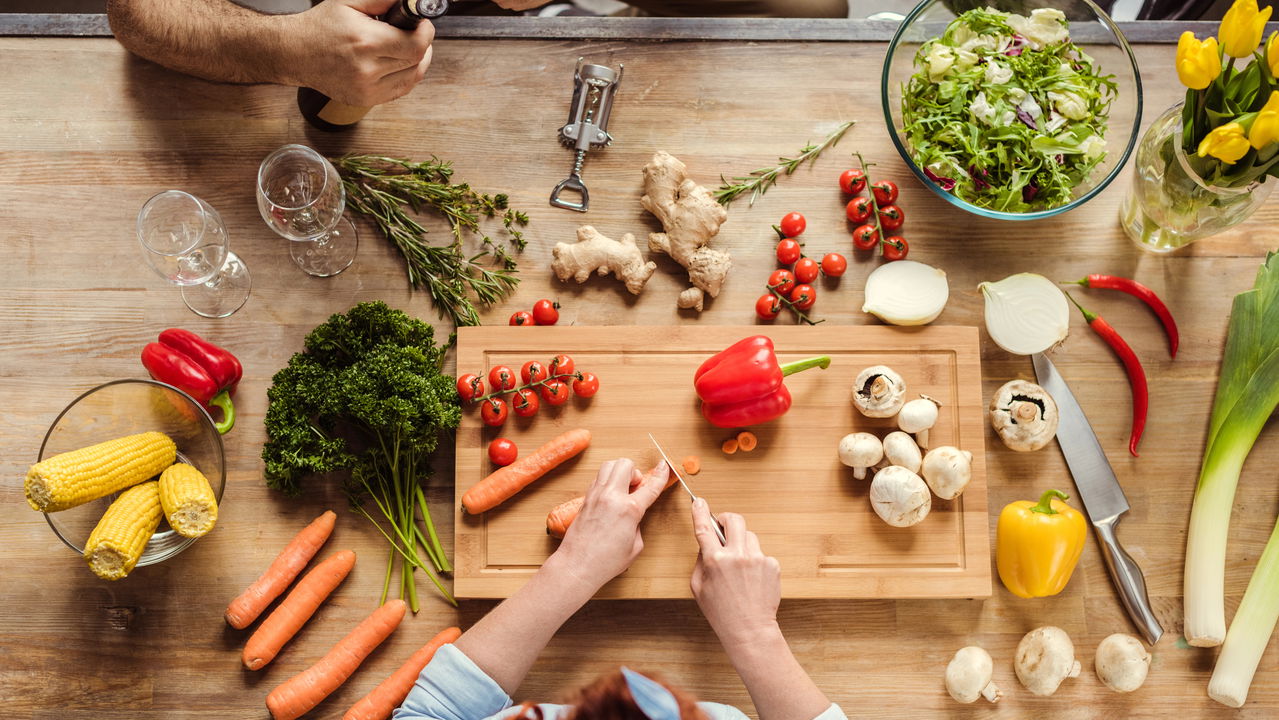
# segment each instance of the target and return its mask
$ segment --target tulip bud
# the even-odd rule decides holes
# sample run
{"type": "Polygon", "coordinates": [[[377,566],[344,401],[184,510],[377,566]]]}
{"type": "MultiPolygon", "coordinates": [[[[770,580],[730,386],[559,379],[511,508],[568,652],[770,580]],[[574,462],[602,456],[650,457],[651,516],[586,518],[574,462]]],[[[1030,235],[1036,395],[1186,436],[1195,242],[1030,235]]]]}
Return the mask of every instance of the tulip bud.
{"type": "Polygon", "coordinates": [[[1227,164],[1233,164],[1239,161],[1250,149],[1250,144],[1242,125],[1237,122],[1231,122],[1213,129],[1201,142],[1198,149],[1199,157],[1211,156],[1218,159],[1227,164]]]}
{"type": "Polygon", "coordinates": [[[1266,57],[1272,77],[1279,77],[1279,32],[1271,34],[1266,47],[1266,57]]]}
{"type": "Polygon", "coordinates": [[[1189,88],[1202,91],[1221,74],[1221,60],[1216,38],[1210,37],[1203,41],[1197,40],[1192,32],[1186,30],[1179,39],[1176,56],[1176,68],[1180,81],[1189,88]]]}
{"type": "Polygon", "coordinates": [[[1272,91],[1267,103],[1257,114],[1249,133],[1249,141],[1254,149],[1261,150],[1271,144],[1279,141],[1279,91],[1272,91]]]}
{"type": "Polygon", "coordinates": [[[1232,57],[1241,59],[1251,56],[1260,44],[1266,23],[1273,11],[1269,5],[1263,10],[1259,10],[1257,0],[1237,0],[1225,14],[1220,24],[1219,35],[1224,52],[1232,57]]]}

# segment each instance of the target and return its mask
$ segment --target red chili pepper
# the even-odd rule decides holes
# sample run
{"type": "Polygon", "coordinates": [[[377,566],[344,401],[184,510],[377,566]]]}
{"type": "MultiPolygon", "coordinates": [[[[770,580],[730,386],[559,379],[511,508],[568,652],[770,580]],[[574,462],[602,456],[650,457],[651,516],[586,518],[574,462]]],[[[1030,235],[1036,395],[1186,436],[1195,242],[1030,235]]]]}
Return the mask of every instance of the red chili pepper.
{"type": "Polygon", "coordinates": [[[205,370],[219,386],[219,390],[234,391],[242,376],[242,366],[238,359],[228,351],[205,340],[197,334],[183,329],[171,328],[160,333],[159,342],[181,352],[205,370]]]}
{"type": "Polygon", "coordinates": [[[143,347],[141,354],[142,363],[153,379],[172,385],[185,392],[205,407],[216,407],[222,410],[222,420],[214,423],[219,433],[224,434],[233,428],[235,421],[235,411],[227,389],[222,388],[210,373],[188,355],[168,345],[158,342],[152,342],[143,347]]]}
{"type": "Polygon", "coordinates": [[[1148,386],[1144,369],[1134,351],[1111,325],[1098,315],[1083,308],[1070,294],[1066,293],[1069,298],[1083,314],[1090,327],[1104,340],[1119,357],[1124,364],[1129,381],[1132,394],[1133,416],[1129,447],[1132,456],[1139,456],[1136,449],[1144,430],[1148,409],[1148,386]]]}
{"type": "Polygon", "coordinates": [[[1179,335],[1176,323],[1171,313],[1165,304],[1152,289],[1132,279],[1102,274],[1091,274],[1083,279],[1061,284],[1077,284],[1087,288],[1108,289],[1118,290],[1141,300],[1158,316],[1165,330],[1169,342],[1170,356],[1175,358],[1179,344],[1179,335]]]}
{"type": "Polygon", "coordinates": [[[817,366],[825,368],[830,364],[829,356],[820,356],[782,365],[777,362],[772,341],[767,336],[753,336],[741,340],[705,361],[696,371],[694,381],[695,389],[702,402],[702,413],[714,426],[727,428],[750,426],[780,417],[789,409],[792,399],[783,382],[784,376],[817,366]]]}

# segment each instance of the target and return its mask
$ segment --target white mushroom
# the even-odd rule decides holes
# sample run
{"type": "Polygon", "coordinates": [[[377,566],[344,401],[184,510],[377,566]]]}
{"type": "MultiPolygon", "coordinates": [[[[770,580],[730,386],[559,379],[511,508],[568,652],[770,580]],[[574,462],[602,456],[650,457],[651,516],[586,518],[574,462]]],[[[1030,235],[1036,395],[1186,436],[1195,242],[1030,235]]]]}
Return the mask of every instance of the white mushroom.
{"type": "Polygon", "coordinates": [[[871,467],[880,462],[884,455],[884,446],[876,436],[865,432],[847,434],[841,439],[838,449],[839,458],[842,464],[854,468],[854,477],[860,480],[866,477],[867,468],[871,467]]]}
{"type": "Polygon", "coordinates": [[[1058,424],[1058,409],[1052,397],[1041,386],[1022,380],[1013,380],[1001,386],[992,398],[989,408],[990,423],[1006,446],[1015,451],[1035,451],[1047,445],[1055,436],[1058,424]]]}
{"type": "Polygon", "coordinates": [[[939,403],[927,396],[921,394],[921,397],[906,403],[899,412],[897,418],[899,428],[905,432],[914,434],[918,446],[922,448],[928,448],[928,431],[935,425],[938,418],[938,411],[939,403]]]}
{"type": "Polygon", "coordinates": [[[1032,630],[1023,637],[1016,650],[1014,667],[1019,681],[1033,694],[1043,696],[1052,695],[1066,678],[1078,677],[1082,665],[1075,659],[1073,644],[1066,633],[1061,629],[1053,626],[1045,626],[1032,630]]]}
{"type": "Polygon", "coordinates": [[[919,473],[922,459],[920,450],[914,439],[908,433],[901,431],[894,431],[885,436],[883,444],[884,459],[887,465],[894,465],[903,467],[914,473],[919,473]]]}
{"type": "Polygon", "coordinates": [[[879,365],[866,368],[859,373],[853,385],[853,403],[866,417],[879,418],[892,417],[898,413],[904,403],[905,384],[900,375],[887,366],[879,365]]]}
{"type": "Polygon", "coordinates": [[[1141,687],[1146,679],[1152,657],[1140,640],[1131,635],[1116,633],[1105,638],[1097,648],[1094,664],[1099,679],[1112,690],[1123,693],[1131,692],[1141,687]]]}
{"type": "Polygon", "coordinates": [[[945,670],[945,684],[950,695],[958,702],[967,704],[976,701],[979,696],[993,703],[998,702],[1003,694],[992,681],[993,663],[990,654],[982,648],[974,646],[968,646],[957,651],[945,670]]]}
{"type": "Polygon", "coordinates": [[[876,473],[869,489],[869,495],[872,507],[878,516],[888,524],[895,527],[907,527],[917,524],[928,515],[931,505],[931,495],[926,485],[920,477],[906,468],[895,466],[889,466],[876,473]]]}
{"type": "Polygon", "coordinates": [[[948,500],[960,496],[971,480],[971,453],[951,446],[941,446],[928,451],[922,461],[922,476],[935,494],[940,498],[948,500]]]}

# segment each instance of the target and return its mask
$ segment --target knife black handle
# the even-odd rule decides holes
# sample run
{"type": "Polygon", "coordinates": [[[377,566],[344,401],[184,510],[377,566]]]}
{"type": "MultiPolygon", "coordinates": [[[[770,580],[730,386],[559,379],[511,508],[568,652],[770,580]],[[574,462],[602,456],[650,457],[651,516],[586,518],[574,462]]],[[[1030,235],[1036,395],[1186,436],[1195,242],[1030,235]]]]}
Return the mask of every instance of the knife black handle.
{"type": "Polygon", "coordinates": [[[1145,579],[1140,567],[1118,542],[1115,531],[1119,516],[1094,525],[1101,543],[1103,556],[1107,569],[1118,592],[1122,604],[1132,621],[1147,643],[1153,646],[1162,635],[1163,629],[1154,614],[1149,601],[1145,579]]]}

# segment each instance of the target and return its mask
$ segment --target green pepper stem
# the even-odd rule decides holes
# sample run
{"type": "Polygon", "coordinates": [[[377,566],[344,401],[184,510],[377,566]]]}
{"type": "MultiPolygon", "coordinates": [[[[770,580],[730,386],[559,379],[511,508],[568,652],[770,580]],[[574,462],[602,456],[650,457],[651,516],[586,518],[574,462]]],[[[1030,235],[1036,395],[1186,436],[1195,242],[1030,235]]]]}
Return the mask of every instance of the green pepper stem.
{"type": "Polygon", "coordinates": [[[782,373],[784,377],[814,367],[821,367],[823,370],[829,367],[831,360],[829,356],[818,356],[785,364],[781,366],[782,373]]]}
{"type": "Polygon", "coordinates": [[[222,411],[222,420],[214,423],[215,427],[219,434],[225,434],[232,430],[234,426],[236,417],[234,406],[228,391],[224,390],[220,392],[209,401],[209,408],[216,407],[222,411]]]}
{"type": "Polygon", "coordinates": [[[1081,312],[1085,318],[1086,322],[1090,325],[1099,317],[1096,314],[1086,309],[1074,299],[1072,295],[1068,292],[1064,292],[1068,298],[1081,312]]]}
{"type": "Polygon", "coordinates": [[[1031,508],[1031,511],[1046,514],[1060,514],[1056,510],[1051,507],[1051,501],[1054,497],[1063,501],[1068,500],[1070,496],[1056,489],[1049,489],[1043,493],[1037,505],[1031,508]]]}
{"type": "Polygon", "coordinates": [[[1059,281],[1058,285],[1059,284],[1064,285],[1078,285],[1086,288],[1090,287],[1089,281],[1090,280],[1086,277],[1079,280],[1069,281],[1059,281]]]}

